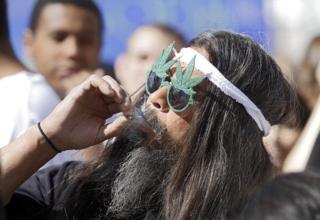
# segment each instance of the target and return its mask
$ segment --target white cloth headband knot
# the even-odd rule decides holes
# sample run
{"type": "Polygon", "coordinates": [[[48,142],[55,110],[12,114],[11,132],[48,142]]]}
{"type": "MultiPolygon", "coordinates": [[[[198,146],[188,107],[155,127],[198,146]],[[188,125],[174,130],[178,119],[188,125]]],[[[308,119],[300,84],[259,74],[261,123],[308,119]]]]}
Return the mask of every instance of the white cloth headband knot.
{"type": "Polygon", "coordinates": [[[268,135],[271,127],[270,123],[265,118],[261,111],[242,91],[235,86],[221,74],[221,72],[204,57],[198,52],[191,48],[182,48],[180,52],[176,54],[174,59],[179,59],[181,62],[188,63],[195,57],[195,68],[204,73],[208,80],[214,84],[225,94],[232,98],[237,102],[243,105],[248,114],[249,114],[256,123],[260,130],[264,132],[264,136],[268,135]]]}

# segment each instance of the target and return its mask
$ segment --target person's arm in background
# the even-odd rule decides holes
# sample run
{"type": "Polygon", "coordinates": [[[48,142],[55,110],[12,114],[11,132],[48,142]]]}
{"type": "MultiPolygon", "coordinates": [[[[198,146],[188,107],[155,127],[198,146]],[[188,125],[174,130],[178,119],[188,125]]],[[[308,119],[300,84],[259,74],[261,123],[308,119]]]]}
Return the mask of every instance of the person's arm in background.
{"type": "MultiPolygon", "coordinates": [[[[72,90],[69,94],[54,110],[46,119],[41,122],[41,126],[44,132],[59,150],[80,149],[100,143],[105,140],[115,136],[120,132],[126,121],[124,117],[108,125],[105,125],[105,119],[117,112],[124,112],[130,109],[131,104],[129,99],[125,92],[121,89],[117,82],[108,76],[102,77],[101,74],[95,74],[89,78],[83,83],[72,90]]],[[[1,164],[1,197],[3,202],[7,203],[15,190],[20,185],[46,162],[56,154],[55,150],[50,146],[35,125],[30,128],[20,137],[0,150],[1,164]]]]}
{"type": "Polygon", "coordinates": [[[314,145],[319,134],[320,128],[320,98],[318,98],[317,102],[309,118],[307,123],[295,145],[288,155],[284,163],[283,168],[283,172],[300,172],[304,170],[306,166],[308,161],[314,145]]]}

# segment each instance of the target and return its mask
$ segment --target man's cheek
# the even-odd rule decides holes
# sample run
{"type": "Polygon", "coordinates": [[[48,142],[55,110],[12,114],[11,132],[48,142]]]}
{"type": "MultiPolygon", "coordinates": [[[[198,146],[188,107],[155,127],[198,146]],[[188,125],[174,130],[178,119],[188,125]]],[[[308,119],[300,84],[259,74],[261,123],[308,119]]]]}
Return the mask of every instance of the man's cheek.
{"type": "Polygon", "coordinates": [[[185,138],[185,135],[190,126],[188,122],[184,120],[172,120],[171,122],[167,124],[167,133],[169,137],[177,143],[178,143],[182,142],[185,138]]]}

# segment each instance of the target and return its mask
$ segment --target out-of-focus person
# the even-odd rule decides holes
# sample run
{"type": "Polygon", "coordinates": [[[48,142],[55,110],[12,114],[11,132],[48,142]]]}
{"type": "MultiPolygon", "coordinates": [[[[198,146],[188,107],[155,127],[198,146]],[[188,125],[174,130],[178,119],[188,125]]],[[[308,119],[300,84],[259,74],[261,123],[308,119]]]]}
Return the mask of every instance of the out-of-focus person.
{"type": "Polygon", "coordinates": [[[168,25],[158,23],[160,24],[152,24],[144,25],[138,28],[133,32],[129,38],[127,43],[127,47],[126,51],[122,54],[118,56],[115,62],[115,77],[126,90],[130,94],[136,90],[140,86],[144,83],[147,76],[147,72],[151,67],[151,66],[156,60],[161,51],[169,44],[175,40],[175,46],[178,51],[185,45],[185,40],[182,34],[173,28],[168,25]]]}
{"type": "Polygon", "coordinates": [[[320,36],[315,36],[311,41],[308,46],[302,61],[299,65],[293,72],[293,76],[296,86],[296,88],[302,99],[306,104],[310,112],[311,112],[315,105],[317,101],[318,97],[320,93],[320,65],[319,67],[320,61],[320,36]]]}
{"type": "MultiPolygon", "coordinates": [[[[285,162],[286,158],[290,153],[292,149],[296,149],[303,138],[300,138],[310,116],[316,105],[320,92],[320,68],[319,64],[320,58],[320,36],[317,36],[312,39],[307,48],[301,63],[293,65],[291,73],[288,78],[292,78],[292,84],[296,89],[297,95],[300,101],[300,111],[298,114],[299,119],[298,123],[294,124],[280,125],[273,128],[270,137],[266,138],[266,143],[269,147],[271,149],[275,164],[281,169],[285,162]]],[[[305,140],[303,145],[307,145],[311,147],[314,143],[316,134],[308,137],[309,142],[305,140]]],[[[301,145],[301,153],[298,154],[307,160],[306,155],[310,155],[311,149],[307,150],[306,146],[303,150],[301,145]]],[[[315,131],[316,133],[314,125],[311,130],[315,131]]],[[[308,122],[310,126],[311,120],[314,120],[315,117],[308,122]]],[[[295,165],[299,164],[296,159],[295,165]]],[[[287,168],[283,169],[287,171],[287,168]]],[[[294,154],[293,152],[290,157],[294,154]]]]}
{"type": "Polygon", "coordinates": [[[318,152],[318,149],[314,149],[317,139],[319,135],[320,127],[320,98],[319,100],[320,89],[320,36],[315,36],[311,41],[307,48],[305,55],[300,66],[298,66],[294,72],[294,77],[298,93],[301,97],[303,102],[305,102],[307,107],[310,112],[310,117],[309,117],[305,126],[292,150],[289,154],[284,164],[283,168],[284,172],[298,172],[304,170],[307,166],[310,155],[314,159],[318,156],[320,160],[320,155],[316,156],[313,152],[318,152]]]}
{"type": "Polygon", "coordinates": [[[308,120],[310,113],[307,107],[299,95],[298,95],[297,99],[299,100],[298,105],[293,108],[297,110],[293,110],[292,120],[288,120],[285,124],[273,125],[270,134],[266,137],[263,140],[269,153],[271,161],[277,170],[281,173],[286,158],[295,145],[308,120]]]}
{"type": "Polygon", "coordinates": [[[88,75],[84,74],[83,78],[79,76],[82,70],[93,71],[98,67],[99,61],[99,54],[101,46],[103,26],[101,13],[93,1],[89,0],[38,0],[33,9],[28,29],[25,34],[24,39],[24,43],[27,54],[34,66],[35,70],[43,75],[61,98],[75,85],[81,82],[88,75]]]}

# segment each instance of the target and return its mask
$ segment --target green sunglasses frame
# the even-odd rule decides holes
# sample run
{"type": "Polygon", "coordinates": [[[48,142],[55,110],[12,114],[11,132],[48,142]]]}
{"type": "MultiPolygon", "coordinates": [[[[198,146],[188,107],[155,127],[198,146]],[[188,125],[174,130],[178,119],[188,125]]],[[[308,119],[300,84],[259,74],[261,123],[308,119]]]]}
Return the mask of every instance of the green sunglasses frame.
{"type": "Polygon", "coordinates": [[[149,90],[148,86],[148,82],[151,74],[154,74],[161,79],[161,83],[159,88],[164,87],[168,87],[167,98],[167,102],[171,110],[175,112],[182,112],[189,108],[190,106],[198,104],[198,102],[194,100],[194,95],[197,93],[192,89],[196,86],[201,83],[205,76],[191,78],[193,72],[195,67],[195,57],[189,62],[185,71],[183,73],[181,64],[175,60],[167,61],[173,49],[174,43],[171,43],[167,48],[163,50],[155,64],[153,64],[151,70],[147,72],[147,80],[145,84],[147,94],[149,95],[153,94],[149,90]],[[169,95],[172,88],[175,88],[182,91],[189,96],[189,100],[185,107],[181,109],[177,109],[173,107],[170,101],[169,95]],[[167,74],[168,70],[176,63],[176,74],[175,78],[173,78],[171,82],[165,80],[170,76],[167,74]]]}

